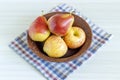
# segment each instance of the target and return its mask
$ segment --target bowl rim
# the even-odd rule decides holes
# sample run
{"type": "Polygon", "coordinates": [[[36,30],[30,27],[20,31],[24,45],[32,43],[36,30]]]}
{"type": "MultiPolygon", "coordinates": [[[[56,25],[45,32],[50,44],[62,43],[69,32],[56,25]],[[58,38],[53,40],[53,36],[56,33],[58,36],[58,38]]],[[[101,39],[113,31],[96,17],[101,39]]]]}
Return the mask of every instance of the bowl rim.
{"type": "MultiPolygon", "coordinates": [[[[28,30],[27,33],[27,40],[29,48],[34,52],[32,53],[35,53],[38,57],[51,62],[65,62],[73,60],[83,55],[86,50],[88,50],[88,49],[90,46],[92,42],[92,31],[90,27],[86,21],[79,16],[75,14],[72,13],[72,15],[73,15],[81,19],[82,20],[89,31],[89,34],[86,35],[89,35],[89,42],[87,38],[86,40],[81,50],[80,48],[79,51],[73,55],[68,57],[62,58],[55,58],[47,56],[44,54],[40,54],[43,52],[40,52],[35,43],[35,41],[32,41],[29,36],[28,34],[28,30]]],[[[52,12],[48,13],[42,16],[45,16],[51,14],[59,14],[57,13],[62,14],[69,13],[71,12],[52,12]]]]}

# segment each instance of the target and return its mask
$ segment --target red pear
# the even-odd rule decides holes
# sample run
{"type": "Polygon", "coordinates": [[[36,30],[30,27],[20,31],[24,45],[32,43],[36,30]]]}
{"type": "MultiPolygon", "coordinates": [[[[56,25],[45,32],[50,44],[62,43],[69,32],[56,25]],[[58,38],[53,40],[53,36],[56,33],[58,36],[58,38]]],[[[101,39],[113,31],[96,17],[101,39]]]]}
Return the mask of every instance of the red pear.
{"type": "Polygon", "coordinates": [[[41,42],[47,39],[50,34],[50,30],[49,32],[47,21],[45,17],[43,16],[39,16],[32,24],[28,30],[29,35],[32,40],[36,41],[40,41],[41,42]]]}
{"type": "Polygon", "coordinates": [[[60,13],[62,14],[56,14],[52,16],[48,19],[48,27],[51,32],[52,33],[59,36],[62,36],[67,35],[65,34],[69,31],[73,24],[74,20],[74,16],[71,14],[66,14],[68,13],[64,14],[60,13]]]}

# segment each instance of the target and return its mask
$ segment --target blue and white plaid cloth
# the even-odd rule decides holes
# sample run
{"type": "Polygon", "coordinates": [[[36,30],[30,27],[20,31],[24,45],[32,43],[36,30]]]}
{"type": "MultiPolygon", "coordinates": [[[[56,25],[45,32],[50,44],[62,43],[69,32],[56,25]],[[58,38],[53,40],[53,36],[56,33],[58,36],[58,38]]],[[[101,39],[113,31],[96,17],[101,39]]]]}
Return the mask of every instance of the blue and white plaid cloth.
{"type": "Polygon", "coordinates": [[[78,15],[84,19],[90,26],[92,30],[93,34],[93,38],[92,43],[90,47],[85,53],[84,55],[72,61],[59,63],[55,62],[52,62],[46,61],[40,58],[31,51],[27,45],[26,35],[26,31],[24,32],[13,40],[9,45],[10,48],[12,49],[18,54],[26,61],[36,68],[38,71],[42,73],[47,80],[65,80],[68,75],[76,69],[85,61],[93,55],[102,45],[106,43],[106,41],[108,41],[111,35],[111,34],[108,33],[103,30],[95,24],[88,18],[72,7],[65,4],[60,4],[62,5],[59,5],[51,10],[50,12],[70,12],[74,11],[74,14],[78,15]]]}

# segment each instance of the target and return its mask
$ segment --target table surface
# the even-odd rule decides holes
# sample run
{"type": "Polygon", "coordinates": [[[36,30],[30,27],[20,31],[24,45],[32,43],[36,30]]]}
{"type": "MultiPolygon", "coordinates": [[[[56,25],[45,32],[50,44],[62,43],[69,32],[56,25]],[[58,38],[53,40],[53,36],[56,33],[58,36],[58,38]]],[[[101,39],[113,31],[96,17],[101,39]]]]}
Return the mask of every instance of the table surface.
{"type": "Polygon", "coordinates": [[[120,42],[120,0],[71,0],[23,0],[0,0],[0,80],[46,80],[40,73],[25,61],[18,55],[8,47],[9,42],[11,41],[17,36],[27,29],[32,22],[37,16],[41,15],[41,11],[42,9],[46,13],[52,8],[59,4],[64,3],[66,3],[81,11],[82,13],[91,19],[102,28],[113,35],[109,42],[100,48],[95,55],[93,55],[90,59],[83,63],[83,65],[78,68],[78,69],[68,76],[66,80],[93,80],[120,80],[120,46],[119,48],[120,42]]]}

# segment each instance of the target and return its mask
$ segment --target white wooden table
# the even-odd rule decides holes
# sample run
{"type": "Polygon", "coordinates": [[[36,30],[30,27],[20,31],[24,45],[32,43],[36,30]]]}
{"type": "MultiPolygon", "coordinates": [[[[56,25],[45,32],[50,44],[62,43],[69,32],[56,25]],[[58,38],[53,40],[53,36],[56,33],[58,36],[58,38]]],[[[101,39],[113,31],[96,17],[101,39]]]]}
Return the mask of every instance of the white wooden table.
{"type": "Polygon", "coordinates": [[[91,19],[97,24],[107,31],[113,34],[113,36],[109,42],[97,51],[97,53],[93,56],[81,66],[73,73],[68,76],[66,80],[115,80],[120,80],[120,0],[0,0],[0,80],[46,80],[40,73],[25,61],[13,51],[8,47],[9,42],[12,40],[22,32],[28,28],[31,23],[35,18],[41,14],[41,10],[43,10],[46,12],[50,10],[52,8],[61,3],[66,3],[76,8],[82,12],[85,15],[91,19]]]}

